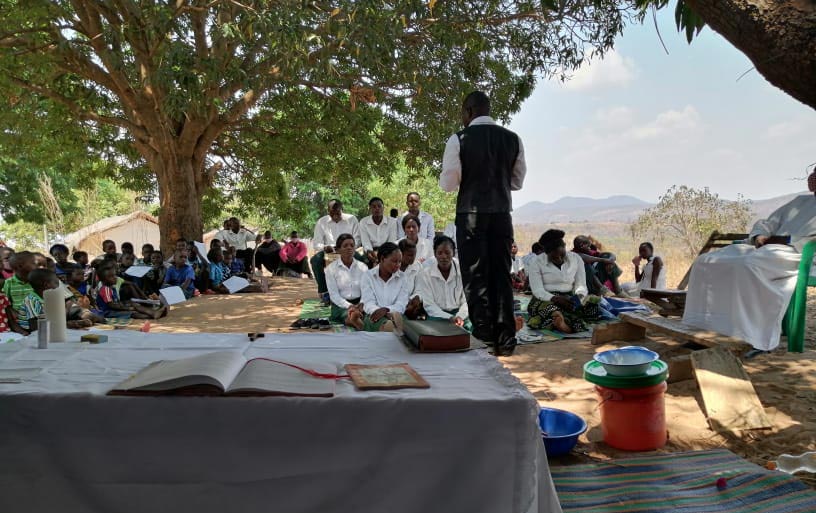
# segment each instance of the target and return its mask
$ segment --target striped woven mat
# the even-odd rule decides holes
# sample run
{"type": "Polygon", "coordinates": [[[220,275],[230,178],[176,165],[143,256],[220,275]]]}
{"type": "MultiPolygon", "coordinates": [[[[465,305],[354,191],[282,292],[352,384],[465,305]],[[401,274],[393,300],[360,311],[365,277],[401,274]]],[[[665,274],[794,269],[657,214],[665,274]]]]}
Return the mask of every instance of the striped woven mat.
{"type": "Polygon", "coordinates": [[[726,450],[714,450],[677,453],[583,465],[550,467],[563,512],[602,513],[640,512],[645,513],[787,513],[816,512],[816,493],[794,477],[778,471],[769,471],[745,460],[726,450]],[[716,484],[718,478],[726,478],[727,486],[720,491],[716,484]]]}

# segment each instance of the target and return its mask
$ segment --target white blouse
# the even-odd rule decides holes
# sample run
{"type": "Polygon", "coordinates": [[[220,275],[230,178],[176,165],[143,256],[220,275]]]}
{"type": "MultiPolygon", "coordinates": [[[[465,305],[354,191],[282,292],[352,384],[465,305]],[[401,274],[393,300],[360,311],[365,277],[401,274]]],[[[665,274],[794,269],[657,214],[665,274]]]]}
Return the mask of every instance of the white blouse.
{"type": "Polygon", "coordinates": [[[402,271],[398,271],[391,276],[388,281],[383,281],[379,275],[379,265],[363,274],[361,282],[361,301],[364,305],[364,310],[368,315],[383,307],[399,313],[404,313],[409,299],[411,283],[402,271]]]}
{"type": "Polygon", "coordinates": [[[417,292],[423,303],[424,308],[429,316],[447,319],[454,316],[445,311],[457,309],[456,316],[466,320],[468,316],[468,309],[463,286],[462,279],[458,264],[454,263],[447,279],[443,277],[437,265],[423,268],[417,279],[417,292]]]}
{"type": "Polygon", "coordinates": [[[551,263],[547,254],[542,253],[534,258],[527,269],[531,289],[535,297],[541,300],[548,301],[554,296],[554,292],[568,293],[582,297],[588,295],[588,290],[586,284],[586,276],[583,259],[573,252],[567,251],[564,262],[560,268],[551,263]]]}
{"type": "Polygon", "coordinates": [[[362,276],[368,271],[368,267],[360,261],[353,259],[350,267],[348,267],[338,258],[327,267],[325,272],[328,291],[332,302],[340,308],[348,309],[352,304],[347,300],[354,299],[359,299],[361,296],[361,286],[362,276]]]}

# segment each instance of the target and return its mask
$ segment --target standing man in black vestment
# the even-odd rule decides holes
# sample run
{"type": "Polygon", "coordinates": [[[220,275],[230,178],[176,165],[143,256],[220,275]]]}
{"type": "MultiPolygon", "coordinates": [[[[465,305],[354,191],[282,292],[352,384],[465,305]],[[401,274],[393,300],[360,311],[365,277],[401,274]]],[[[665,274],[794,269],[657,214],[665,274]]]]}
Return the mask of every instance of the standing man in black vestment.
{"type": "Polygon", "coordinates": [[[490,100],[484,92],[474,91],[465,98],[462,108],[462,120],[465,128],[450,137],[446,144],[439,184],[446,192],[458,191],[455,221],[458,251],[464,287],[473,329],[473,336],[493,346],[496,356],[512,354],[516,344],[511,272],[511,246],[513,238],[511,190],[521,190],[526,172],[522,142],[516,134],[496,124],[490,116],[490,100]]]}

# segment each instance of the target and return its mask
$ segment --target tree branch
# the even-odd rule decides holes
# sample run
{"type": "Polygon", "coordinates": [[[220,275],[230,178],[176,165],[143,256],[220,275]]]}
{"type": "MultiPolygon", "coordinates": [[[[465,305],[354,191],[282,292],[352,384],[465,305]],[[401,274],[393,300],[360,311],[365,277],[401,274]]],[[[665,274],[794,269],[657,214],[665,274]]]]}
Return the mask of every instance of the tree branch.
{"type": "Polygon", "coordinates": [[[119,127],[130,131],[135,137],[139,138],[148,139],[149,135],[142,127],[122,118],[101,115],[81,107],[75,101],[47,88],[33,84],[17,77],[11,76],[8,78],[15,84],[27,90],[59,102],[68,107],[70,111],[80,119],[94,121],[100,123],[119,127]]]}

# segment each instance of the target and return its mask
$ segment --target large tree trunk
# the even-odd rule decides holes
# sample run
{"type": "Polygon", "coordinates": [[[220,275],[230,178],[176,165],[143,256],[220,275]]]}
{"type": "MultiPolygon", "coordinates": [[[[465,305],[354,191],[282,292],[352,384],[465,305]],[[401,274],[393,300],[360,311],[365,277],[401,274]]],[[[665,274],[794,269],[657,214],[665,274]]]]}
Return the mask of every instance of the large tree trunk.
{"type": "Polygon", "coordinates": [[[171,155],[155,156],[150,163],[157,177],[160,203],[159,224],[161,240],[161,248],[166,257],[172,252],[178,239],[202,241],[203,227],[201,205],[203,193],[197,183],[196,176],[204,171],[196,169],[193,159],[175,158],[171,155]]]}
{"type": "Polygon", "coordinates": [[[721,35],[749,58],[757,69],[769,82],[805,104],[816,109],[816,2],[812,0],[685,0],[689,5],[710,27],[721,35]]]}

